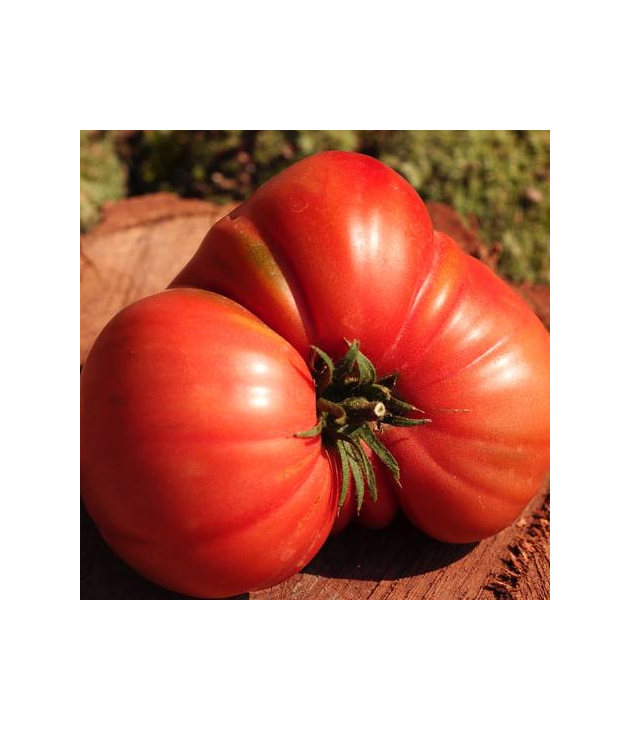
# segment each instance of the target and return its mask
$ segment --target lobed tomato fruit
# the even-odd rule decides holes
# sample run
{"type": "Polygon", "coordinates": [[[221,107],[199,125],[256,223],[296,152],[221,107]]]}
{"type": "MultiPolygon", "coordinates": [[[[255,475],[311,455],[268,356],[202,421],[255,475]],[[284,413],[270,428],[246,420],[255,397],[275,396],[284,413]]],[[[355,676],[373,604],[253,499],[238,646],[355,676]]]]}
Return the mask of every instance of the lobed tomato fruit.
{"type": "Polygon", "coordinates": [[[483,264],[464,254],[449,237],[434,230],[420,197],[402,177],[375,159],[354,153],[328,152],[306,158],[279,174],[210,230],[193,258],[167,290],[123,309],[100,334],[85,362],[81,386],[82,496],[101,533],[114,550],[146,577],[174,590],[200,597],[221,597],[274,585],[297,571],[312,558],[331,531],[341,531],[361,507],[358,519],[368,527],[383,527],[392,520],[399,505],[411,521],[433,537],[450,542],[472,542],[497,533],[516,518],[544,481],[549,467],[549,335],[525,302],[483,264]]]}
{"type": "Polygon", "coordinates": [[[420,197],[402,177],[375,159],[355,153],[326,152],[301,160],[272,179],[210,230],[194,257],[172,284],[216,290],[247,307],[306,357],[311,343],[339,357],[345,339],[356,339],[379,373],[399,373],[397,394],[424,410],[433,423],[423,428],[387,430],[381,438],[401,466],[399,501],[408,518],[433,537],[450,542],[472,542],[500,531],[516,518],[544,481],[549,467],[549,335],[527,304],[483,264],[464,253],[449,237],[434,230],[420,197]]]}

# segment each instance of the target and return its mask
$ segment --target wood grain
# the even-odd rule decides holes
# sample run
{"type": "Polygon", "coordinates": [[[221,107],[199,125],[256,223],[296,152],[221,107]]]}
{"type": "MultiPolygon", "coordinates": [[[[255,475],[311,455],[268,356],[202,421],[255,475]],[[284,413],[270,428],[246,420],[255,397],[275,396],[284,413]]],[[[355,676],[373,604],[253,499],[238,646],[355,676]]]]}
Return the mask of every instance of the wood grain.
{"type": "Polygon", "coordinates": [[[517,524],[490,539],[467,545],[448,545],[431,539],[415,528],[402,515],[390,528],[380,531],[370,531],[354,525],[340,535],[330,539],[311,563],[299,574],[272,588],[251,594],[250,599],[336,599],[343,598],[368,599],[479,599],[548,598],[548,573],[544,569],[544,550],[533,550],[543,570],[527,570],[532,561],[512,565],[509,590],[498,589],[507,569],[505,561],[515,553],[523,554],[522,538],[538,524],[540,512],[548,502],[548,492],[545,488],[532,501],[517,524]]]}
{"type": "MultiPolygon", "coordinates": [[[[550,520],[549,489],[547,484],[531,502],[518,522],[494,537],[476,544],[457,546],[436,542],[413,527],[402,515],[385,531],[370,531],[357,525],[328,540],[314,560],[297,575],[273,588],[237,597],[254,600],[335,599],[521,600],[550,599],[550,520]]],[[[210,226],[233,207],[185,200],[169,194],[156,194],[120,202],[106,209],[101,224],[81,239],[81,363],[98,332],[120,308],[139,298],[163,289],[192,255],[210,226]]],[[[187,599],[145,580],[120,560],[105,544],[85,509],[81,506],[81,599],[134,599],[157,600],[187,599]]],[[[549,327],[549,287],[519,287],[521,292],[549,327]]],[[[468,228],[459,241],[463,247],[492,264],[493,250],[472,239],[468,228]]],[[[441,206],[434,214],[458,241],[456,219],[441,206]]]]}
{"type": "Polygon", "coordinates": [[[122,201],[104,210],[104,218],[97,227],[81,238],[81,363],[99,332],[117,311],[133,301],[164,289],[193,255],[211,225],[235,206],[218,206],[198,200],[183,200],[173,194],[159,193],[122,201]]]}

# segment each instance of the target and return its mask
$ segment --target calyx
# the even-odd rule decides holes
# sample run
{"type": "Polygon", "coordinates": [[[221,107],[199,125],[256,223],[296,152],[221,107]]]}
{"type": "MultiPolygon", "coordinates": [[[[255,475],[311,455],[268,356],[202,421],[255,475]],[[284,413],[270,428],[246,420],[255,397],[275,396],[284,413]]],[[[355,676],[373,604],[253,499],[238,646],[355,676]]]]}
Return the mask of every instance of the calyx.
{"type": "Polygon", "coordinates": [[[392,392],[397,382],[397,374],[378,378],[373,363],[359,350],[359,341],[346,341],[349,350],[336,363],[320,348],[311,345],[310,367],[316,386],[318,422],[312,429],[294,434],[298,438],[309,438],[321,435],[326,447],[336,449],[339,455],[342,472],[342,484],[339,501],[339,510],[346,499],[351,477],[355,485],[357,512],[362,508],[366,483],[371,498],[376,501],[378,496],[374,472],[371,464],[362,447],[362,443],[366,444],[388,469],[396,483],[400,484],[400,469],[394,457],[382,443],[377,434],[385,427],[407,427],[423,425],[432,422],[427,418],[409,418],[410,411],[423,413],[420,409],[395,397],[392,392]]]}

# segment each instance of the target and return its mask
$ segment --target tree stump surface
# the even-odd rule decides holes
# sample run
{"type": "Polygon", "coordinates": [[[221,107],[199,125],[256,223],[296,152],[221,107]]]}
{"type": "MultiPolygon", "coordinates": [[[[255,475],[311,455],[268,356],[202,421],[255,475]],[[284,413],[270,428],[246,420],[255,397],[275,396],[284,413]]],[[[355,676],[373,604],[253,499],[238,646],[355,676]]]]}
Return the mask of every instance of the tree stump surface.
{"type": "Polygon", "coordinates": [[[81,237],[81,365],[96,336],[116,312],[131,302],[164,289],[192,256],[209,228],[232,209],[234,205],[220,206],[196,200],[184,200],[173,194],[159,193],[120,201],[103,209],[103,218],[96,228],[81,237]]]}
{"type": "MultiPolygon", "coordinates": [[[[430,539],[400,515],[388,529],[373,532],[355,524],[328,540],[315,558],[298,574],[277,586],[235,598],[255,600],[312,599],[550,599],[550,523],[549,484],[544,485],[517,522],[494,537],[471,545],[449,545],[430,539]]],[[[137,299],[164,289],[194,253],[208,229],[234,205],[219,206],[198,200],[183,200],[172,194],[162,193],[124,200],[106,207],[99,225],[81,238],[81,364],[98,333],[118,310],[137,299]]],[[[153,584],[133,571],[109,549],[81,504],[81,599],[187,599],[153,584]]],[[[438,203],[427,206],[437,228],[447,231],[466,250],[493,266],[498,252],[479,240],[474,230],[464,224],[453,210],[438,203]]],[[[549,286],[523,285],[516,287],[549,328],[549,286]]]]}

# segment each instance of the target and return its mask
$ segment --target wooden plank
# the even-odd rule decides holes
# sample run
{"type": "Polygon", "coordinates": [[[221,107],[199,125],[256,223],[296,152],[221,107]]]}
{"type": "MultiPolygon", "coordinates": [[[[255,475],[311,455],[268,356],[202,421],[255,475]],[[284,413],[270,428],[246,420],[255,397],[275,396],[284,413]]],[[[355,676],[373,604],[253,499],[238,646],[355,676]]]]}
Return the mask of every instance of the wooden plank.
{"type": "MultiPolygon", "coordinates": [[[[519,521],[498,535],[475,545],[454,546],[434,541],[410,525],[402,515],[385,531],[370,531],[353,524],[340,535],[330,538],[316,557],[302,572],[276,587],[237,597],[255,600],[313,599],[430,599],[549,599],[549,490],[546,486],[532,501],[519,521]]],[[[108,208],[100,225],[81,239],[81,362],[98,332],[119,309],[138,298],[163,289],[190,258],[210,226],[234,206],[219,207],[200,201],[185,201],[166,193],[122,201],[108,208]]],[[[81,599],[178,599],[187,597],[172,593],[142,578],[110,551],[85,511],[81,506],[81,599]]],[[[496,252],[470,236],[470,231],[458,233],[456,219],[442,207],[433,212],[462,246],[492,265],[496,252]]],[[[525,286],[518,289],[549,327],[549,288],[525,286]]]]}

